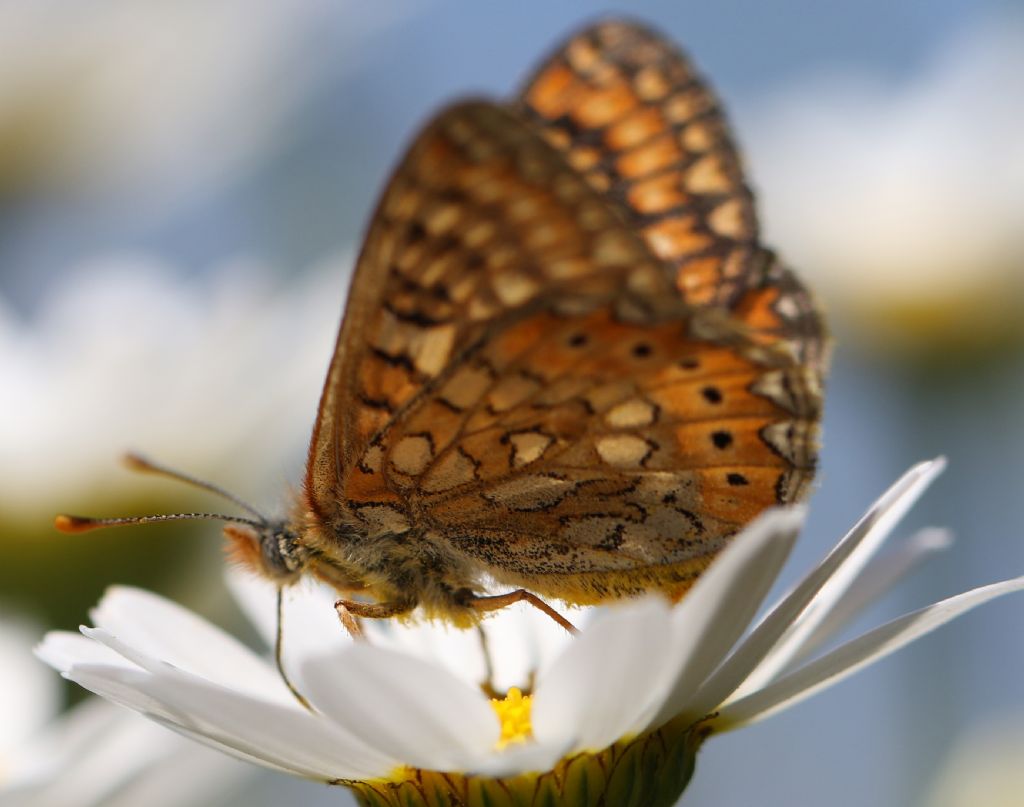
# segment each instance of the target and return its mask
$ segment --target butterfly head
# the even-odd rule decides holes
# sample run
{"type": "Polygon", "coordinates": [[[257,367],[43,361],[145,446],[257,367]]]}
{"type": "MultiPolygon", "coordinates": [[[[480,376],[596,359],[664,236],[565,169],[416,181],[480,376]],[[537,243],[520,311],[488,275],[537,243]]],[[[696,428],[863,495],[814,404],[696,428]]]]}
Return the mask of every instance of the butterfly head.
{"type": "Polygon", "coordinates": [[[287,522],[269,520],[261,524],[241,523],[229,523],[224,526],[224,534],[228,541],[228,555],[240,565],[281,584],[294,581],[305,571],[309,560],[308,552],[299,540],[298,534],[287,522]]]}

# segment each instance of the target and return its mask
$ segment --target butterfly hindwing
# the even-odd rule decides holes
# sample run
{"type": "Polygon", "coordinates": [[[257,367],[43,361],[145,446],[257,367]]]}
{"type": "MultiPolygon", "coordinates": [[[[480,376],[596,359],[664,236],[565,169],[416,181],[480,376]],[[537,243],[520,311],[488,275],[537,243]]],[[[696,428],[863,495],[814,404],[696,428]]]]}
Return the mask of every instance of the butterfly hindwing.
{"type": "Polygon", "coordinates": [[[740,159],[719,100],[678,49],[654,31],[636,23],[612,20],[596,24],[572,37],[541,66],[520,94],[519,105],[543,134],[593,186],[620,205],[629,226],[641,234],[654,254],[672,267],[678,291],[689,304],[724,307],[765,343],[785,346],[802,362],[823,371],[827,360],[824,327],[813,300],[797,278],[760,245],[752,194],[745,180],[740,159]]]}

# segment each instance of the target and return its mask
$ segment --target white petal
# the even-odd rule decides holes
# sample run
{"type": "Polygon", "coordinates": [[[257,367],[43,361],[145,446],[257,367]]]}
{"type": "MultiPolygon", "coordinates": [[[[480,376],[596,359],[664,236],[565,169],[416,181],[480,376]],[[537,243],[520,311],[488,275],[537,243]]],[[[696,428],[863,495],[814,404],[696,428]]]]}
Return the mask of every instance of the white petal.
{"type": "MultiPolygon", "coordinates": [[[[532,676],[542,665],[542,653],[543,635],[539,633],[548,626],[533,619],[535,609],[526,603],[519,603],[491,614],[482,624],[487,643],[487,651],[493,670],[491,683],[498,692],[507,692],[512,686],[524,688],[530,685],[532,676]]],[[[566,643],[572,639],[561,626],[553,625],[560,633],[566,635],[566,643]]],[[[542,614],[537,614],[548,622],[554,622],[542,614]]]]}
{"type": "Polygon", "coordinates": [[[283,685],[275,670],[235,638],[188,610],[156,594],[135,588],[116,586],[110,588],[92,614],[96,626],[115,636],[124,644],[154,659],[158,659],[222,685],[255,693],[268,693],[280,698],[283,685]]]}
{"type": "Polygon", "coordinates": [[[169,720],[174,719],[172,712],[164,701],[154,698],[141,690],[139,683],[149,679],[149,674],[135,667],[116,666],[112,665],[83,663],[75,666],[63,673],[63,677],[114,703],[128,708],[147,716],[154,716],[169,720]]]}
{"type": "Polygon", "coordinates": [[[27,739],[39,733],[59,712],[61,699],[60,682],[30,652],[40,633],[35,626],[10,617],[4,609],[0,608],[0,701],[0,766],[0,789],[16,775],[11,769],[10,756],[23,746],[27,739]]]}
{"type": "MultiPolygon", "coordinates": [[[[709,713],[726,700],[776,647],[781,638],[823,587],[834,577],[842,581],[853,579],[878,548],[898,521],[945,466],[942,458],[929,462],[921,463],[910,470],[881,497],[819,565],[773,608],[685,705],[683,710],[696,716],[709,713]]],[[[845,583],[839,583],[839,589],[845,589],[845,583]]],[[[784,647],[779,652],[787,652],[784,647]]]]}
{"type": "MultiPolygon", "coordinates": [[[[932,554],[948,548],[953,542],[952,532],[937,528],[927,528],[921,530],[905,541],[896,549],[872,560],[843,596],[828,611],[815,630],[809,632],[784,670],[788,670],[808,657],[824,643],[837,634],[867,607],[878,600],[932,554]]],[[[797,620],[795,627],[801,627],[801,620],[797,620]]]]}
{"type": "Polygon", "coordinates": [[[283,664],[292,683],[300,684],[300,668],[303,660],[313,654],[321,654],[335,649],[342,650],[351,644],[352,638],[340,623],[333,603],[339,598],[333,588],[309,579],[284,587],[280,626],[278,622],[278,588],[274,583],[236,570],[226,575],[226,583],[239,605],[256,627],[270,651],[276,653],[279,629],[283,664]]]}
{"type": "Polygon", "coordinates": [[[334,605],[339,596],[332,587],[309,580],[304,580],[285,589],[282,628],[282,659],[289,676],[302,692],[306,686],[303,676],[303,664],[311,657],[331,653],[340,653],[352,647],[354,639],[341,623],[334,605]]]}
{"type": "Polygon", "coordinates": [[[200,732],[187,729],[176,723],[165,720],[155,716],[148,716],[147,720],[159,728],[184,738],[191,744],[204,748],[210,749],[239,761],[289,775],[296,775],[295,771],[268,759],[257,757],[238,748],[231,746],[200,732]]]}
{"type": "MultiPolygon", "coordinates": [[[[115,795],[102,802],[102,807],[183,807],[187,805],[231,803],[229,795],[255,776],[257,770],[250,765],[242,764],[221,752],[209,750],[192,741],[168,736],[174,748],[169,748],[159,762],[120,786],[115,795]]],[[[163,731],[161,727],[150,726],[155,731],[163,731]]],[[[69,802],[80,806],[82,802],[69,802]]]]}
{"type": "Polygon", "coordinates": [[[0,784],[0,805],[22,804],[30,791],[38,801],[38,793],[45,792],[56,779],[63,779],[69,770],[78,767],[79,763],[102,738],[114,729],[118,718],[131,717],[141,723],[146,721],[98,698],[89,698],[60,717],[52,720],[46,728],[30,737],[22,736],[18,747],[3,749],[3,778],[0,784]]]}
{"type": "MultiPolygon", "coordinates": [[[[176,673],[194,674],[187,670],[183,671],[163,659],[153,657],[135,648],[103,629],[82,627],[81,633],[97,644],[115,652],[136,667],[156,675],[176,673]]],[[[263,681],[232,680],[225,685],[215,681],[210,682],[248,693],[262,699],[294,708],[298,708],[296,699],[276,673],[263,676],[263,681]]],[[[264,666],[265,671],[270,669],[264,666]]]]}
{"type": "Polygon", "coordinates": [[[80,634],[62,631],[51,631],[46,634],[43,640],[35,649],[35,654],[43,661],[62,673],[66,672],[77,664],[106,664],[128,668],[136,668],[137,666],[116,652],[80,634]]]}
{"type": "Polygon", "coordinates": [[[371,645],[414,656],[434,666],[442,667],[472,686],[477,687],[485,680],[486,676],[482,643],[476,630],[464,630],[441,622],[422,620],[400,622],[383,620],[364,620],[364,626],[371,645]]]}
{"type": "MultiPolygon", "coordinates": [[[[525,602],[515,604],[489,615],[483,624],[494,674],[492,683],[500,693],[514,686],[523,688],[529,685],[537,671],[548,669],[575,638],[546,614],[525,602]]],[[[558,611],[579,630],[584,628],[599,608],[566,606],[559,604],[558,611]]]]}
{"type": "Polygon", "coordinates": [[[543,773],[552,769],[561,759],[569,754],[570,747],[567,741],[557,744],[532,742],[528,743],[512,745],[480,762],[466,773],[490,777],[505,777],[527,772],[543,773]]]}
{"type": "Polygon", "coordinates": [[[276,585],[246,570],[230,567],[224,576],[225,583],[233,598],[263,640],[265,646],[272,649],[275,643],[277,631],[276,585]]]}
{"type": "Polygon", "coordinates": [[[686,595],[672,616],[672,665],[677,672],[660,708],[650,723],[655,726],[680,713],[695,691],[722,659],[747,627],[788,556],[804,519],[805,509],[796,507],[768,511],[737,535],[686,595]]]}
{"type": "MultiPolygon", "coordinates": [[[[745,694],[761,688],[801,657],[805,658],[814,650],[809,637],[818,633],[817,644],[827,639],[830,634],[819,633],[819,629],[863,574],[891,530],[946,465],[942,458],[933,462],[920,464],[906,474],[875,504],[860,523],[868,523],[872,513],[878,512],[885,520],[880,517],[822,587],[737,691],[745,694]],[[887,514],[882,512],[887,497],[892,504],[887,514]]],[[[832,623],[835,628],[842,623],[832,623]]]]}
{"type": "Polygon", "coordinates": [[[87,667],[73,669],[67,677],[96,693],[191,733],[201,734],[250,758],[311,778],[326,780],[337,778],[372,778],[386,775],[398,765],[397,760],[372,750],[359,739],[324,719],[304,711],[266,702],[243,693],[232,691],[185,673],[172,672],[166,676],[100,667],[87,667]]]}
{"type": "Polygon", "coordinates": [[[499,739],[500,729],[497,718],[483,694],[442,668],[409,655],[356,642],[352,647],[340,654],[312,659],[303,664],[303,677],[310,702],[325,715],[354,733],[370,745],[415,767],[439,770],[466,770],[491,751],[499,739]]]}
{"type": "Polygon", "coordinates": [[[798,702],[831,685],[973,608],[999,596],[1024,589],[1024,576],[983,587],[952,597],[890,622],[842,646],[755,693],[727,704],[715,721],[716,728],[727,729],[750,723],[798,702]]]}
{"type": "Polygon", "coordinates": [[[532,705],[533,734],[542,745],[560,746],[570,739],[572,751],[598,751],[608,746],[636,727],[643,715],[649,712],[652,699],[657,698],[659,703],[667,688],[673,671],[666,663],[669,657],[669,607],[663,599],[653,597],[608,609],[576,637],[550,668],[539,675],[532,705]]]}
{"type": "Polygon", "coordinates": [[[192,742],[182,740],[141,717],[97,698],[90,698],[53,726],[47,747],[52,756],[53,772],[7,802],[0,795],[0,804],[16,804],[22,807],[108,807],[115,805],[154,804],[178,805],[187,804],[186,795],[201,786],[216,786],[216,782],[194,767],[184,769],[175,762],[185,755],[192,764],[205,764],[205,769],[242,768],[221,755],[204,751],[192,742]],[[142,796],[146,789],[155,785],[157,777],[162,777],[163,793],[147,793],[145,800],[132,802],[127,798],[132,794],[142,796]],[[172,774],[186,779],[168,780],[167,775],[172,774]]]}

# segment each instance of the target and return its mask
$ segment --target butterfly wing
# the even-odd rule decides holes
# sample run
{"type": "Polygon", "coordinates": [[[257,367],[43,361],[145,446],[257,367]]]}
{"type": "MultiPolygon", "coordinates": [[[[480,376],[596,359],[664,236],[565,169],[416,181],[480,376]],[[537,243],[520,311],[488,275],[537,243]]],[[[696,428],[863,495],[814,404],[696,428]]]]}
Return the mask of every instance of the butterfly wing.
{"type": "Polygon", "coordinates": [[[758,226],[751,192],[745,182],[740,159],[719,101],[681,52],[655,32],[637,23],[613,20],[596,24],[571,38],[530,78],[518,101],[525,114],[593,187],[616,202],[656,255],[675,269],[675,283],[682,297],[691,304],[724,307],[765,343],[786,345],[802,362],[823,371],[827,358],[826,338],[819,311],[800,281],[758,242],[758,226]]]}
{"type": "Polygon", "coordinates": [[[788,351],[750,337],[749,328],[714,309],[694,308],[677,291],[675,267],[657,257],[629,224],[626,212],[596,189],[515,110],[475,101],[447,109],[420,135],[386,189],[361,254],[311,447],[306,494],[325,535],[408,536],[507,582],[582,603],[653,586],[680,592],[731,535],[764,507],[797,498],[812,475],[820,398],[815,377],[788,351]]]}

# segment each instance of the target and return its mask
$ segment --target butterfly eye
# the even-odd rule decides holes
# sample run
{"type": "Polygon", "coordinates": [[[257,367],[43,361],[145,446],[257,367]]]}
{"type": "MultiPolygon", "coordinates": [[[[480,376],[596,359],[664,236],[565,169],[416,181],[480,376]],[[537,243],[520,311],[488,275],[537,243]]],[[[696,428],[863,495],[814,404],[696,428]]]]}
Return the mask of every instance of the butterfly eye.
{"type": "Polygon", "coordinates": [[[223,531],[228,543],[228,554],[230,559],[239,565],[255,573],[277,581],[284,581],[302,572],[306,563],[306,555],[299,545],[297,537],[280,523],[271,523],[257,527],[243,524],[226,524],[223,531]]]}
{"type": "Polygon", "coordinates": [[[273,578],[286,578],[301,573],[305,565],[306,557],[295,534],[286,529],[282,523],[269,525],[259,533],[260,552],[265,572],[273,578]]]}

